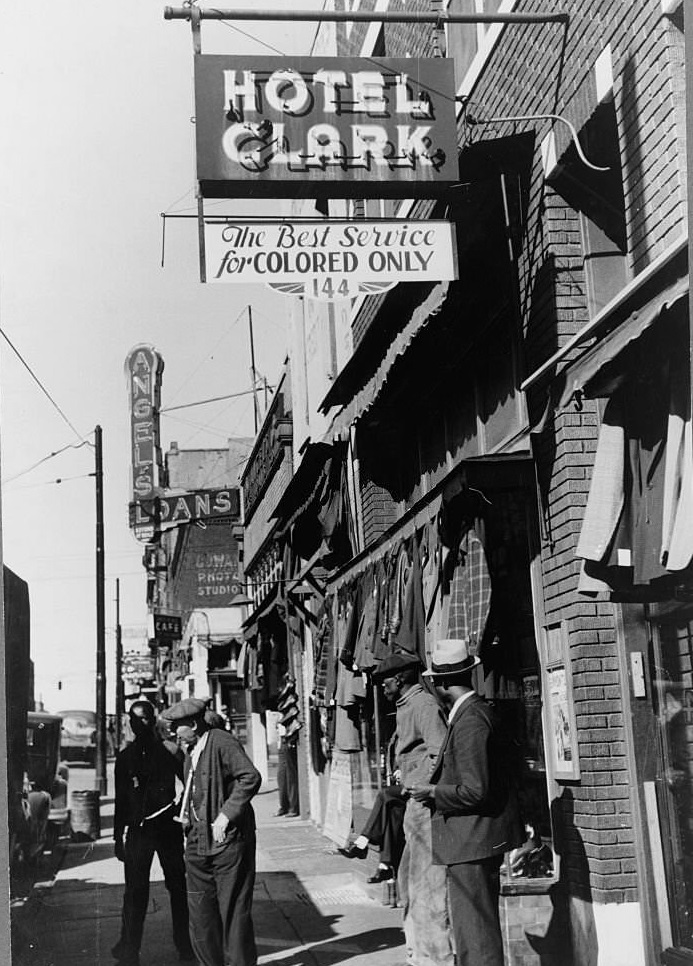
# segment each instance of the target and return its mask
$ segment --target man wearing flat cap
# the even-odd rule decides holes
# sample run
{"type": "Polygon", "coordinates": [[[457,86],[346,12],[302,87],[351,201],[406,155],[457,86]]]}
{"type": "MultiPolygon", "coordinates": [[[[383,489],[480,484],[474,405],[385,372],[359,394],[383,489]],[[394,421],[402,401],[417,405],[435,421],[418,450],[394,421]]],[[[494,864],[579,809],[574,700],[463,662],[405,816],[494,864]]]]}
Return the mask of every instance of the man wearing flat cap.
{"type": "Polygon", "coordinates": [[[251,911],[255,874],[255,819],[251,801],[261,785],[261,777],[235,737],[228,732],[210,727],[205,719],[206,702],[191,698],[182,701],[163,712],[162,718],[169,721],[179,743],[186,748],[185,785],[180,817],[187,830],[185,857],[187,878],[191,941],[200,966],[256,966],[257,956],[251,911]]]}
{"type": "Polygon", "coordinates": [[[505,853],[520,845],[524,837],[515,798],[512,743],[502,734],[500,724],[490,706],[471,687],[471,672],[481,661],[469,651],[467,640],[448,639],[437,642],[433,650],[431,670],[426,672],[449,711],[447,734],[430,780],[410,788],[413,799],[433,807],[432,826],[433,862],[447,868],[450,903],[458,966],[503,966],[504,960],[499,914],[500,867],[505,853]]]}
{"type": "MultiPolygon", "coordinates": [[[[431,812],[428,806],[409,797],[403,818],[405,845],[398,872],[398,886],[403,907],[407,962],[413,966],[453,966],[452,938],[447,912],[445,870],[433,864],[431,846],[431,812]]],[[[430,781],[433,768],[446,733],[444,717],[436,700],[419,682],[422,666],[418,658],[410,654],[396,653],[385,658],[373,673],[374,680],[381,682],[385,697],[396,705],[396,728],[395,763],[401,774],[401,782],[405,789],[430,781]]]]}

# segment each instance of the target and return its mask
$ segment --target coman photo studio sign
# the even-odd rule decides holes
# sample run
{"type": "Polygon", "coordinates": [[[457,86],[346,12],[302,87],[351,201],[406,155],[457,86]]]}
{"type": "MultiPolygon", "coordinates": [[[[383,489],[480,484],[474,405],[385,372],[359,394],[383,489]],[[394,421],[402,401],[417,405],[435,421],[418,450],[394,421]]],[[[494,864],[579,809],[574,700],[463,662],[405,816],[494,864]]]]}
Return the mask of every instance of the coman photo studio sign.
{"type": "Polygon", "coordinates": [[[205,245],[208,282],[270,284],[289,294],[300,294],[310,298],[330,301],[341,298],[353,298],[361,292],[385,289],[400,281],[443,281],[455,279],[457,266],[454,226],[447,221],[420,221],[360,222],[334,220],[317,224],[289,222],[209,222],[205,224],[205,245]]]}

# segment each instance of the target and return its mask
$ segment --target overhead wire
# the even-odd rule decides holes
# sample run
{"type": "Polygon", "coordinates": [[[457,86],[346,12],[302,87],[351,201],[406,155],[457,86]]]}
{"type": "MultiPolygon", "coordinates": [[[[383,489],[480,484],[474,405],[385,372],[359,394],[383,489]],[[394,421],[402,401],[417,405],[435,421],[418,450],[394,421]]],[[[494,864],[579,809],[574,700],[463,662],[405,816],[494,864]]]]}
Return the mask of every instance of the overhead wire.
{"type": "Polygon", "coordinates": [[[80,441],[85,441],[85,436],[78,431],[41,381],[16,347],[10,339],[6,332],[0,326],[0,335],[2,336],[43,393],[48,399],[64,421],[80,441]]]}
{"type": "Polygon", "coordinates": [[[89,440],[85,439],[79,444],[69,444],[51,453],[37,461],[32,465],[10,477],[5,478],[1,481],[3,486],[27,474],[49,460],[56,457],[69,449],[79,449],[85,446],[94,446],[89,440]]]}
{"type": "Polygon", "coordinates": [[[40,483],[31,484],[11,488],[10,492],[21,490],[30,489],[64,483],[76,480],[85,479],[93,477],[95,473],[88,473],[75,476],[58,478],[51,480],[44,481],[40,483]]]}
{"type": "MultiPolygon", "coordinates": [[[[251,40],[284,57],[288,56],[286,53],[260,39],[260,38],[226,21],[222,20],[218,22],[251,40]]],[[[216,8],[208,8],[212,10],[216,8]]]]}

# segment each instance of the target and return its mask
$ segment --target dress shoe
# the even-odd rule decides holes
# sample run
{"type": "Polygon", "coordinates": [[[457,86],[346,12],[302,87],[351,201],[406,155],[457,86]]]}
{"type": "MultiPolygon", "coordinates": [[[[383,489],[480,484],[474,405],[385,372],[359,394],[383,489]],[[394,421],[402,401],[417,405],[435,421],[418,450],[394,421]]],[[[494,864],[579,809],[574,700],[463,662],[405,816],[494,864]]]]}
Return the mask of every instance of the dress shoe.
{"type": "Polygon", "coordinates": [[[338,852],[349,859],[357,858],[364,859],[368,856],[368,847],[361,848],[355,845],[355,843],[351,843],[344,848],[338,848],[338,852]]]}
{"type": "Polygon", "coordinates": [[[367,878],[367,883],[372,884],[394,881],[395,877],[394,872],[392,868],[382,869],[384,868],[379,868],[374,875],[367,878]]]}
{"type": "Polygon", "coordinates": [[[274,813],[275,817],[281,817],[287,815],[287,811],[284,809],[280,808],[274,813]]]}
{"type": "Polygon", "coordinates": [[[290,818],[299,817],[299,813],[295,811],[289,811],[285,813],[285,816],[290,818]]]}
{"type": "Polygon", "coordinates": [[[139,952],[128,947],[127,943],[120,939],[111,950],[112,955],[116,959],[120,966],[140,966],[139,952]]]}

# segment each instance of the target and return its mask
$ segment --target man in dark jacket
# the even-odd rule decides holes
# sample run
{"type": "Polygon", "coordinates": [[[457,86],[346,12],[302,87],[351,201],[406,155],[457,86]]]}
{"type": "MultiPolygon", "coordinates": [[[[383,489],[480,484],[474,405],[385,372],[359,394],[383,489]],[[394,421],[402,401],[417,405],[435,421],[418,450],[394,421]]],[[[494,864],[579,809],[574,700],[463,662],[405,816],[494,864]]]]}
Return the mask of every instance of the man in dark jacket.
{"type": "Polygon", "coordinates": [[[149,896],[150,872],[154,853],[158,855],[170,897],[174,939],[181,960],[192,960],[193,956],[189,937],[182,827],[175,821],[176,777],[183,779],[183,755],[172,742],[162,742],[156,732],[154,707],[148,701],[135,701],[129,710],[129,719],[135,738],[115,759],[115,811],[114,826],[115,854],[125,867],[125,886],[120,939],[113,949],[113,955],[124,966],[137,966],[149,896]]]}
{"type": "Polygon", "coordinates": [[[185,766],[185,787],[180,816],[187,830],[185,857],[190,915],[190,931],[194,952],[201,966],[256,966],[257,956],[251,912],[255,873],[255,816],[250,802],[260,787],[261,777],[236,738],[226,731],[209,727],[205,719],[205,702],[192,698],[181,701],[163,713],[162,717],[170,722],[178,740],[187,750],[185,766]]]}
{"type": "Polygon", "coordinates": [[[499,724],[492,710],[471,688],[471,671],[480,661],[470,654],[465,640],[442,640],[434,646],[431,671],[423,672],[432,679],[439,694],[449,710],[447,734],[429,783],[410,787],[412,798],[433,805],[432,828],[432,851],[434,863],[447,866],[449,895],[458,966],[503,966],[504,959],[499,914],[500,867],[505,853],[521,844],[523,837],[513,786],[513,772],[509,741],[501,737],[499,724]]]}

